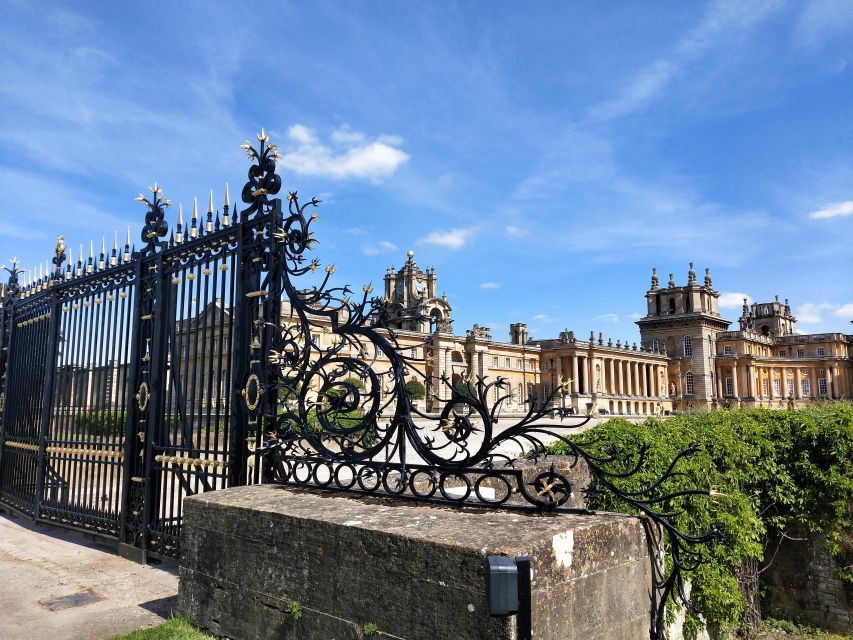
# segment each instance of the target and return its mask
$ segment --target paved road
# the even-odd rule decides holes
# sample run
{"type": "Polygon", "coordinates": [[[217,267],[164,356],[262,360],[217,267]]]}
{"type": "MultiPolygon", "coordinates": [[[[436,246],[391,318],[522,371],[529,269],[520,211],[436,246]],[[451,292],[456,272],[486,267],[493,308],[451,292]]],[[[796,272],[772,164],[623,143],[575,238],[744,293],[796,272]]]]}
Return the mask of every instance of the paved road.
{"type": "Polygon", "coordinates": [[[140,565],[117,556],[108,545],[86,541],[77,534],[44,527],[34,527],[30,522],[0,513],[0,640],[98,640],[162,622],[177,605],[177,567],[160,568],[140,565]]]}

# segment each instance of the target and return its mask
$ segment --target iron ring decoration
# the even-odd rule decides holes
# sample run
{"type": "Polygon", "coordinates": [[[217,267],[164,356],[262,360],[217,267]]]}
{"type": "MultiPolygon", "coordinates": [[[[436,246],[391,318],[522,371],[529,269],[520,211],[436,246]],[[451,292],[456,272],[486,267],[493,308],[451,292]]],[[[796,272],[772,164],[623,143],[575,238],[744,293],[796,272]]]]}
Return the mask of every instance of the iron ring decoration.
{"type": "Polygon", "coordinates": [[[258,376],[253,372],[248,378],[242,392],[244,399],[249,410],[255,410],[258,408],[263,392],[258,376]],[[252,391],[252,384],[254,381],[254,394],[252,391]]]}
{"type": "Polygon", "coordinates": [[[146,382],[142,382],[136,395],[136,398],[139,410],[143,412],[146,410],[150,397],[150,393],[149,388],[146,382]]]}

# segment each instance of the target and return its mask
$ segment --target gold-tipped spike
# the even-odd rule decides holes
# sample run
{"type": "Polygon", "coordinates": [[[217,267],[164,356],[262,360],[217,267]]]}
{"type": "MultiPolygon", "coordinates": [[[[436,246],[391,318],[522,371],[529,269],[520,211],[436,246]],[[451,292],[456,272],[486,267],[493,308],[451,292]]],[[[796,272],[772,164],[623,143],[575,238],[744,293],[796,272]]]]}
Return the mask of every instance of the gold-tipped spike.
{"type": "Polygon", "coordinates": [[[106,253],[105,244],[105,237],[103,234],[102,236],[101,255],[103,255],[106,253]]]}
{"type": "Polygon", "coordinates": [[[130,245],[130,226],[129,224],[127,228],[126,241],[126,246],[129,247],[130,245]]]}
{"type": "Polygon", "coordinates": [[[179,225],[183,225],[182,208],[182,203],[179,203],[179,210],[177,224],[179,225]]]}
{"type": "Polygon", "coordinates": [[[229,191],[228,184],[226,181],[225,186],[224,204],[225,208],[230,206],[229,195],[229,191]]]}
{"type": "Polygon", "coordinates": [[[208,214],[212,214],[214,210],[213,207],[213,192],[211,188],[210,193],[209,201],[208,214]]]}
{"type": "Polygon", "coordinates": [[[256,135],[258,139],[261,143],[262,142],[266,141],[268,138],[266,133],[265,132],[264,128],[262,128],[260,133],[256,135]]]}
{"type": "Polygon", "coordinates": [[[79,250],[79,254],[78,261],[81,262],[83,261],[83,245],[81,242],[79,250]]]}
{"type": "Polygon", "coordinates": [[[114,230],[114,238],[113,251],[116,251],[117,249],[117,230],[114,230]]]}
{"type": "Polygon", "coordinates": [[[325,269],[326,273],[330,275],[334,274],[336,269],[335,268],[335,264],[333,263],[328,265],[325,269]]]}
{"type": "Polygon", "coordinates": [[[197,198],[198,197],[194,196],[194,201],[192,217],[192,224],[190,230],[190,238],[196,238],[198,233],[197,223],[198,215],[197,202],[197,198]]]}
{"type": "Polygon", "coordinates": [[[93,243],[94,242],[90,240],[90,251],[89,258],[93,258],[94,256],[93,243]]]}
{"type": "Polygon", "coordinates": [[[370,294],[373,290],[372,286],[372,282],[369,282],[362,287],[363,291],[367,294],[370,294]]]}

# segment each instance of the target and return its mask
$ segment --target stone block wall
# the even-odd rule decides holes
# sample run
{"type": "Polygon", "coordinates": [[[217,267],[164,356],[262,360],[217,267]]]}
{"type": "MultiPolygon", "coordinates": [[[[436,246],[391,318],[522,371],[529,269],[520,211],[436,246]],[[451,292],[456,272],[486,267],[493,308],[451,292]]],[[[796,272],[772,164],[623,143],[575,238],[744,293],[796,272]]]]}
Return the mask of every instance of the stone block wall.
{"type": "Polygon", "coordinates": [[[840,563],[828,553],[824,536],[817,534],[810,534],[802,528],[789,533],[790,538],[775,541],[769,545],[770,566],[761,576],[766,588],[762,607],[764,615],[794,620],[841,633],[853,634],[853,585],[844,582],[835,576],[840,563]],[[781,544],[776,552],[776,544],[781,544]]]}
{"type": "Polygon", "coordinates": [[[363,638],[366,624],[377,625],[375,637],[411,640],[455,639],[512,640],[516,637],[516,617],[491,617],[487,610],[486,555],[531,556],[532,626],[535,640],[634,640],[648,637],[650,620],[650,561],[646,535],[640,519],[616,515],[540,515],[511,511],[459,508],[310,491],[265,485],[235,488],[197,496],[186,500],[180,588],[181,608],[201,627],[236,640],[297,639],[341,640],[363,638]]]}

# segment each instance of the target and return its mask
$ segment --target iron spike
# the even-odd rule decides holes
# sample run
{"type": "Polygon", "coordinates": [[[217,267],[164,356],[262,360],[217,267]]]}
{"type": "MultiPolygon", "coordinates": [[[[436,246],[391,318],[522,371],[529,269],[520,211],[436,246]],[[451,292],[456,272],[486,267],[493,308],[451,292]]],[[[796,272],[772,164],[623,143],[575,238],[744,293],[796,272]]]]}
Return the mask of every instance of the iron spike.
{"type": "Polygon", "coordinates": [[[210,190],[209,207],[207,213],[207,218],[205,228],[205,232],[209,233],[213,231],[213,194],[212,189],[210,190]]]}
{"type": "Polygon", "coordinates": [[[197,196],[194,196],[194,200],[193,211],[190,230],[190,238],[196,238],[198,234],[197,218],[198,218],[197,200],[197,196]]]}
{"type": "Polygon", "coordinates": [[[226,181],[225,185],[224,206],[226,208],[230,207],[229,196],[229,191],[228,184],[226,181]]]}

